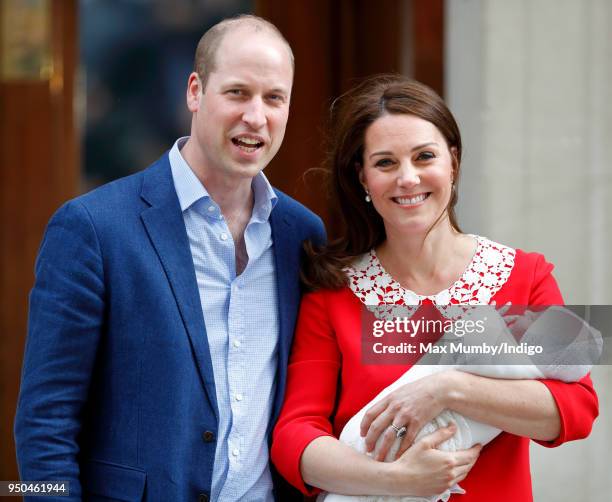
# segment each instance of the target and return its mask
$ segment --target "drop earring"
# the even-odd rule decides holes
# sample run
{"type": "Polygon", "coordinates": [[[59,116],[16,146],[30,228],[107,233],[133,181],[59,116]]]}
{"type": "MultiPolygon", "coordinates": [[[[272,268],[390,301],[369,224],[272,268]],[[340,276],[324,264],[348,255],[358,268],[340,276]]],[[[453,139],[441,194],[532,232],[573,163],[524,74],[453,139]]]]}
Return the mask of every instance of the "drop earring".
{"type": "Polygon", "coordinates": [[[365,201],[369,203],[372,200],[370,195],[367,189],[365,189],[366,193],[365,197],[365,201]]]}

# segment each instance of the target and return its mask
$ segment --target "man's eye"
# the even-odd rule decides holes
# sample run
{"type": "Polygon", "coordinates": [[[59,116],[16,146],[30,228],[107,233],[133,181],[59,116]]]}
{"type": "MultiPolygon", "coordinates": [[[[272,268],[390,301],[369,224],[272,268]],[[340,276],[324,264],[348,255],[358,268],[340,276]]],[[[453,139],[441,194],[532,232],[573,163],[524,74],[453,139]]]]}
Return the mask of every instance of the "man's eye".
{"type": "Polygon", "coordinates": [[[229,95],[230,94],[236,96],[241,96],[244,94],[242,90],[240,89],[231,89],[227,91],[229,95]]]}
{"type": "Polygon", "coordinates": [[[284,96],[277,94],[271,94],[273,95],[269,95],[268,98],[269,100],[275,103],[283,103],[284,101],[284,96]]]}
{"type": "Polygon", "coordinates": [[[417,157],[417,160],[430,160],[435,158],[435,154],[431,152],[427,151],[423,152],[420,152],[417,157]]]}
{"type": "Polygon", "coordinates": [[[389,167],[393,165],[393,161],[390,159],[381,159],[376,162],[375,166],[378,167],[384,168],[389,167]]]}

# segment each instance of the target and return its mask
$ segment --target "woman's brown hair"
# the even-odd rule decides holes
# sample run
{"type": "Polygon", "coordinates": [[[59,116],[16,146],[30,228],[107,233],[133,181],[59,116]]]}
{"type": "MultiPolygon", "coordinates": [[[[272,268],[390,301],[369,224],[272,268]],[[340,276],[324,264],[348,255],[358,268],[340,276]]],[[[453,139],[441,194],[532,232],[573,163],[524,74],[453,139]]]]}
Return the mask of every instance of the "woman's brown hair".
{"type": "MultiPolygon", "coordinates": [[[[302,279],[307,289],[340,288],[346,284],[346,276],[343,270],[354,258],[381,244],[386,237],[383,221],[371,203],[366,202],[364,189],[359,180],[359,172],[362,165],[366,130],[377,119],[386,114],[410,114],[431,122],[442,133],[453,156],[453,180],[457,184],[462,150],[460,133],[455,119],[441,98],[431,89],[423,84],[398,74],[384,74],[370,77],[335,100],[331,106],[329,123],[327,156],[324,167],[329,175],[331,200],[339,217],[341,236],[321,249],[309,243],[305,244],[306,258],[302,272],[302,279]]],[[[457,193],[454,188],[446,210],[451,226],[459,232],[454,208],[457,201],[457,193]]]]}

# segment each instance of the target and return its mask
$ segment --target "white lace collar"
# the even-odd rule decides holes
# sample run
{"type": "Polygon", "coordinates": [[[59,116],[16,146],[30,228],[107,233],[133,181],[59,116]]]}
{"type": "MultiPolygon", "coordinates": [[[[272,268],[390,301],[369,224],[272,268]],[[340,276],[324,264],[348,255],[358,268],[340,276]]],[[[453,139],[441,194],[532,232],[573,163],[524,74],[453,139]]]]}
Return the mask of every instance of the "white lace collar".
{"type": "Polygon", "coordinates": [[[359,256],[351,267],[345,269],[349,282],[349,287],[362,303],[368,306],[399,305],[419,305],[426,299],[439,306],[454,304],[487,305],[506,282],[514,266],[515,250],[479,236],[474,236],[477,241],[477,247],[473,257],[461,277],[450,287],[434,295],[420,295],[403,287],[384,270],[374,250],[359,256]]]}

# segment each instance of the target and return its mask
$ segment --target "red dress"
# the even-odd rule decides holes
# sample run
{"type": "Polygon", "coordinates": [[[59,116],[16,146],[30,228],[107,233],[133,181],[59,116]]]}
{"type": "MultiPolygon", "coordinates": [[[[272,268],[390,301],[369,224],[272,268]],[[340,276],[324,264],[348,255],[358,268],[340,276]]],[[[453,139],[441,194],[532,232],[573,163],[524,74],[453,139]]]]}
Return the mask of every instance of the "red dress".
{"type": "MultiPolygon", "coordinates": [[[[366,253],[348,272],[351,286],[336,290],[322,290],[306,295],[302,303],[289,367],[285,402],[274,431],[271,458],[280,473],[306,495],[318,492],[304,484],[299,467],[301,455],[311,441],[320,436],[338,437],[347,421],[380,392],[409,369],[409,365],[363,365],[361,361],[361,309],[364,303],[396,303],[417,304],[430,301],[440,305],[450,303],[487,304],[494,300],[498,306],[511,301],[514,305],[557,305],[563,302],[556,282],[551,273],[553,266],[545,261],[542,255],[509,248],[478,236],[477,251],[466,271],[455,284],[437,295],[423,297],[404,289],[383,270],[374,253],[366,253]]],[[[477,463],[461,485],[468,493],[452,496],[450,500],[464,502],[496,500],[512,502],[533,500],[529,462],[529,439],[503,432],[483,448],[477,463]]],[[[556,401],[561,416],[561,431],[557,440],[537,442],[549,448],[587,436],[598,413],[598,401],[589,375],[577,383],[564,383],[553,380],[543,380],[556,401]]]]}

